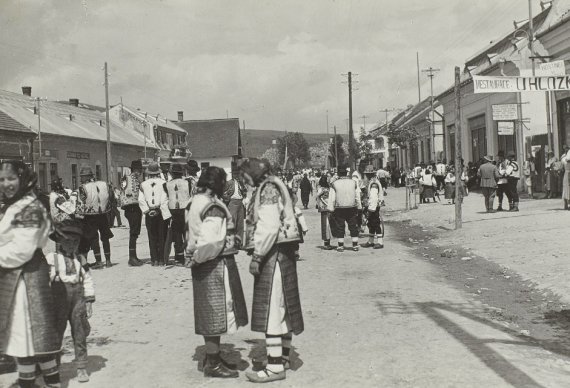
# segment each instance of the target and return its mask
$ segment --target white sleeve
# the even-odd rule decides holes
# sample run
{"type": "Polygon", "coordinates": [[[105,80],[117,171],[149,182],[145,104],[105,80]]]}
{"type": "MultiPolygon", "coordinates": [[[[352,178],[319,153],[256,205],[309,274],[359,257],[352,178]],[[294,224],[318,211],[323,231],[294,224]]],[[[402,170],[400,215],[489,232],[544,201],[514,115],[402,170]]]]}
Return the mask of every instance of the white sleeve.
{"type": "Polygon", "coordinates": [[[372,187],[370,191],[369,196],[369,205],[368,210],[372,212],[376,211],[379,201],[379,191],[376,187],[372,187]]]}
{"type": "Polygon", "coordinates": [[[202,263],[214,259],[223,251],[226,239],[226,224],[224,219],[220,217],[206,217],[203,222],[200,235],[196,245],[196,250],[193,255],[193,260],[198,263],[202,263]]]}
{"type": "Polygon", "coordinates": [[[166,191],[163,187],[162,190],[163,190],[161,203],[160,205],[161,213],[163,220],[167,220],[171,218],[171,214],[168,205],[168,195],[166,191]]]}
{"type": "Polygon", "coordinates": [[[328,211],[333,212],[335,208],[336,196],[336,191],[331,187],[329,191],[329,194],[327,208],[328,211]]]}
{"type": "Polygon", "coordinates": [[[90,271],[86,271],[80,266],[83,279],[83,286],[85,301],[88,302],[95,302],[95,292],[93,279],[91,275],[90,271]]]}
{"type": "Polygon", "coordinates": [[[141,189],[139,192],[138,200],[139,206],[140,207],[143,214],[145,214],[149,212],[149,208],[147,203],[145,197],[143,190],[141,189]]]}
{"type": "Polygon", "coordinates": [[[258,220],[254,234],[254,252],[256,255],[263,256],[267,255],[275,243],[276,242],[280,227],[280,210],[278,204],[264,204],[259,207],[258,214],[258,220]]]}

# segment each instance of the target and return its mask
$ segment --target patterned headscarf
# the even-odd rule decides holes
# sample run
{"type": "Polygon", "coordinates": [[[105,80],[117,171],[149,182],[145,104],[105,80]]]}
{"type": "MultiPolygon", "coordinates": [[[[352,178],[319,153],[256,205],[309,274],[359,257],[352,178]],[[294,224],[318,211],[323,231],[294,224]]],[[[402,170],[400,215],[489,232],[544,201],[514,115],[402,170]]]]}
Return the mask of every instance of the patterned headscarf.
{"type": "Polygon", "coordinates": [[[34,191],[37,183],[37,175],[23,162],[18,160],[0,159],[0,170],[9,170],[17,174],[19,178],[19,186],[17,191],[12,198],[6,198],[2,195],[0,199],[0,204],[3,209],[13,204],[26,195],[34,191]]]}

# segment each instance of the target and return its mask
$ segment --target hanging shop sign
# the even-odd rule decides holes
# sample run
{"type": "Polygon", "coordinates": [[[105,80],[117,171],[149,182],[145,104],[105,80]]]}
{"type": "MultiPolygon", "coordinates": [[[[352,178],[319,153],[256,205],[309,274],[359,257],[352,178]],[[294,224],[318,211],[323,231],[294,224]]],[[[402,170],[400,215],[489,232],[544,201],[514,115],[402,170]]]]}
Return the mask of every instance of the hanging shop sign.
{"type": "Polygon", "coordinates": [[[492,114],[493,120],[498,121],[515,120],[519,119],[518,118],[517,104],[496,104],[492,106],[492,114]]]}
{"type": "Polygon", "coordinates": [[[543,77],[546,76],[565,76],[566,72],[564,60],[558,60],[556,61],[548,62],[539,64],[536,74],[543,77]]]}
{"type": "Polygon", "coordinates": [[[498,124],[498,135],[514,135],[514,122],[512,121],[499,121],[498,124]]]}
{"type": "Polygon", "coordinates": [[[541,77],[514,77],[492,76],[481,76],[473,75],[474,93],[501,93],[524,92],[536,92],[570,90],[570,75],[541,77]]]}

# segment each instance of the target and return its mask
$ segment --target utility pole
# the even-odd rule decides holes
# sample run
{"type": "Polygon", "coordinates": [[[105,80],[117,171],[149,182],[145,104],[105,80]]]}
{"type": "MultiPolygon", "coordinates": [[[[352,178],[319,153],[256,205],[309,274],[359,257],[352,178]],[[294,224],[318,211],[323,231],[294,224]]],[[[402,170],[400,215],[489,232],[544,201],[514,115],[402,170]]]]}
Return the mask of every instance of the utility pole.
{"type": "Polygon", "coordinates": [[[532,75],[535,76],[535,64],[534,59],[535,61],[535,55],[533,45],[534,35],[533,20],[532,7],[531,0],[528,0],[529,22],[529,33],[528,31],[529,39],[528,45],[531,55],[532,71],[532,75]]]}
{"type": "Polygon", "coordinates": [[[456,180],[455,185],[455,229],[462,229],[462,193],[461,186],[462,166],[461,161],[462,157],[461,146],[461,125],[460,102],[460,69],[457,65],[455,68],[455,85],[454,89],[455,93],[455,176],[456,180]]]}
{"type": "Polygon", "coordinates": [[[106,114],[106,136],[107,134],[106,141],[106,166],[107,182],[112,181],[111,176],[111,149],[110,130],[109,107],[108,84],[108,67],[106,61],[104,66],[105,80],[105,92],[106,114]]]}
{"type": "Polygon", "coordinates": [[[430,132],[429,136],[430,140],[430,160],[435,161],[435,130],[434,107],[433,84],[433,78],[436,73],[440,71],[440,69],[435,69],[430,67],[421,71],[428,73],[427,74],[430,79],[430,93],[431,115],[430,132]]]}
{"type": "Polygon", "coordinates": [[[363,119],[363,128],[365,132],[366,130],[366,118],[370,117],[368,116],[364,115],[359,117],[363,119]]]}
{"type": "MultiPolygon", "coordinates": [[[[326,128],[327,138],[329,142],[329,149],[330,147],[329,128],[329,121],[328,110],[326,110],[326,128]]],[[[329,156],[327,152],[327,156],[325,162],[325,168],[328,169],[329,167],[329,156]]]]}
{"type": "MultiPolygon", "coordinates": [[[[349,116],[348,131],[349,137],[348,141],[349,155],[349,165],[351,169],[355,170],[355,160],[353,152],[354,144],[353,126],[352,107],[352,99],[353,83],[358,83],[352,80],[353,73],[349,71],[347,75],[348,79],[349,106],[349,116]]],[[[358,74],[354,74],[355,76],[358,74]]]]}
{"type": "Polygon", "coordinates": [[[337,141],[337,137],[336,126],[334,126],[334,142],[335,160],[335,167],[337,170],[338,173],[338,154],[337,141]]]}
{"type": "Polygon", "coordinates": [[[417,77],[418,95],[418,103],[421,102],[421,97],[420,78],[420,71],[419,56],[419,52],[416,52],[417,56],[417,77]]]}
{"type": "Polygon", "coordinates": [[[42,155],[42,149],[41,128],[41,114],[40,110],[41,104],[41,99],[38,97],[36,97],[37,106],[38,124],[38,149],[39,153],[38,158],[38,170],[36,171],[39,171],[39,160],[41,159],[42,155]]]}

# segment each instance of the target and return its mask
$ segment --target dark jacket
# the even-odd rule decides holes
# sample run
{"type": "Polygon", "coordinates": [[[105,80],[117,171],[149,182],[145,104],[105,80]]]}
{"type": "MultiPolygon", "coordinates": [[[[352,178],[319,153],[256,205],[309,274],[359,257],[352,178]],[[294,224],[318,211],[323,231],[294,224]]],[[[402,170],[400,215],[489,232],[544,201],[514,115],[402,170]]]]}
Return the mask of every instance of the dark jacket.
{"type": "Polygon", "coordinates": [[[480,166],[477,175],[480,176],[480,188],[497,188],[497,181],[500,177],[499,172],[496,166],[489,162],[487,162],[480,166]]]}

